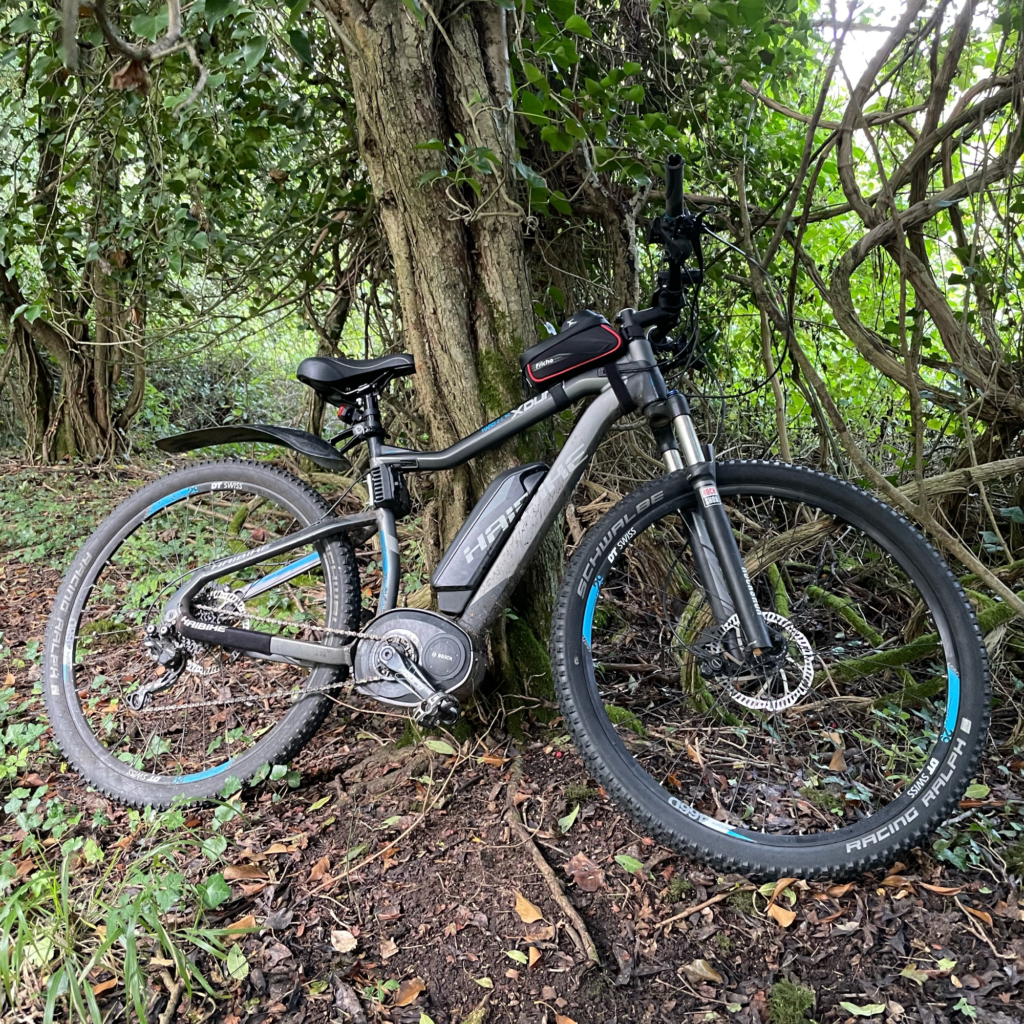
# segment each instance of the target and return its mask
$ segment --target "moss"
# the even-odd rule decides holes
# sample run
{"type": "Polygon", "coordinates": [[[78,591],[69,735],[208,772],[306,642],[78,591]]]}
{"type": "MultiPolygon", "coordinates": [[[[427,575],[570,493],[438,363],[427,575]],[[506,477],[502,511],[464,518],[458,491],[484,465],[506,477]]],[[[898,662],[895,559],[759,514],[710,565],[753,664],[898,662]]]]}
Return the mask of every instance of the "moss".
{"type": "Polygon", "coordinates": [[[736,890],[727,897],[726,902],[734,909],[744,913],[753,913],[754,907],[753,892],[746,890],[736,890]]]}
{"type": "Polygon", "coordinates": [[[516,365],[516,360],[510,359],[507,352],[489,350],[478,353],[477,366],[479,382],[479,392],[484,410],[489,419],[494,419],[518,404],[522,390],[516,365]]]}
{"type": "Polygon", "coordinates": [[[806,591],[807,595],[823,604],[835,613],[863,637],[877,647],[883,645],[884,639],[880,633],[866,622],[862,615],[858,612],[852,602],[828,592],[817,586],[807,586],[806,591]]]}
{"type": "Polygon", "coordinates": [[[1002,858],[1006,865],[1009,872],[1016,875],[1024,875],[1024,840],[1021,840],[1007,846],[1001,853],[1002,858]]]}
{"type": "Polygon", "coordinates": [[[834,794],[827,790],[808,785],[797,790],[804,799],[825,811],[831,811],[842,808],[844,804],[843,798],[834,794]]]}
{"type": "Polygon", "coordinates": [[[605,704],[605,711],[612,724],[622,726],[629,729],[641,738],[646,738],[647,734],[640,720],[636,714],[619,706],[611,704],[605,704]]]}
{"type": "Polygon", "coordinates": [[[802,1024],[805,1020],[805,1013],[814,1006],[815,994],[813,990],[787,981],[780,981],[773,986],[768,996],[769,1018],[772,1024],[802,1024]]]}
{"type": "Polygon", "coordinates": [[[89,639],[93,649],[124,640],[124,634],[131,628],[110,618],[95,620],[82,624],[77,631],[76,637],[79,641],[89,639]]]}
{"type": "Polygon", "coordinates": [[[785,584],[778,566],[773,562],[767,566],[767,575],[773,594],[775,611],[786,618],[790,615],[788,595],[785,584]]]}
{"type": "Polygon", "coordinates": [[[407,719],[403,731],[401,735],[394,745],[396,749],[413,746],[420,742],[421,737],[421,733],[411,719],[407,719]]]}
{"type": "MultiPolygon", "coordinates": [[[[524,618],[518,617],[507,619],[505,633],[512,677],[502,689],[507,695],[529,697],[552,702],[556,700],[548,652],[524,618]]],[[[544,723],[552,721],[558,714],[554,708],[537,706],[532,708],[533,717],[544,723]]],[[[521,731],[522,709],[510,715],[509,728],[514,735],[521,731]]]]}
{"type": "Polygon", "coordinates": [[[678,902],[694,891],[693,883],[681,876],[676,876],[670,879],[666,892],[667,900],[672,903],[678,902]]]}
{"type": "Polygon", "coordinates": [[[730,935],[725,932],[721,931],[716,933],[714,938],[716,943],[724,952],[728,953],[731,949],[732,944],[730,935]]]}
{"type": "Polygon", "coordinates": [[[599,798],[601,795],[601,791],[598,787],[593,787],[577,785],[570,785],[566,787],[564,792],[565,798],[568,802],[580,802],[591,799],[599,798]]]}

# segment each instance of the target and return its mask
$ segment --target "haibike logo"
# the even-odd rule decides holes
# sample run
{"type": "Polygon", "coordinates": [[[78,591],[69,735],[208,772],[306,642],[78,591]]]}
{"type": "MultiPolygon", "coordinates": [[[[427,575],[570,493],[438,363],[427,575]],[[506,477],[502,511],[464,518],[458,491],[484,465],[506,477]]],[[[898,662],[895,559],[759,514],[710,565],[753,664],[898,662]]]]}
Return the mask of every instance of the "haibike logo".
{"type": "Polygon", "coordinates": [[[208,623],[201,623],[186,617],[182,617],[181,621],[181,625],[186,628],[206,632],[210,632],[223,633],[227,632],[227,627],[218,624],[208,623]]]}
{"type": "Polygon", "coordinates": [[[608,559],[610,564],[617,558],[636,532],[635,527],[631,525],[643,513],[653,505],[662,500],[664,492],[659,491],[637,504],[634,510],[625,512],[608,530],[600,540],[596,551],[584,568],[577,590],[578,597],[585,597],[589,589],[598,564],[611,545],[616,544],[608,559]],[[617,544],[616,540],[620,534],[624,534],[617,544]]]}
{"type": "Polygon", "coordinates": [[[499,537],[513,525],[523,504],[530,497],[530,493],[524,493],[495,520],[478,535],[475,542],[463,549],[463,553],[468,564],[472,564],[477,553],[483,555],[494,542],[499,537]]]}

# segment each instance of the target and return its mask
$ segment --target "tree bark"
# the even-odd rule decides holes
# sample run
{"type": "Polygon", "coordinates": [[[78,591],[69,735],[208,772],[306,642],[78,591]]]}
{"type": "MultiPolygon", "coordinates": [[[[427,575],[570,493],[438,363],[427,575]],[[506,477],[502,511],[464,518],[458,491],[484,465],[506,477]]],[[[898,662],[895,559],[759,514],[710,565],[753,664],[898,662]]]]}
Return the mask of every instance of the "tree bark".
{"type": "MultiPolygon", "coordinates": [[[[524,213],[517,200],[516,157],[505,12],[496,5],[465,5],[448,0],[433,4],[422,23],[398,0],[322,0],[322,6],[343,42],[358,116],[360,144],[392,256],[405,344],[417,360],[416,391],[434,448],[446,447],[522,401],[518,354],[536,338],[522,224],[524,213]],[[474,172],[480,192],[452,178],[466,149],[489,150],[497,158],[474,172]]],[[[438,475],[426,551],[430,563],[438,558],[495,472],[515,462],[536,458],[551,447],[551,435],[535,429],[516,443],[458,470],[438,475]]],[[[540,601],[517,601],[521,607],[549,608],[551,562],[560,558],[560,547],[542,557],[525,585],[540,591],[540,601]]],[[[535,619],[530,624],[539,632],[547,627],[535,619]]]]}

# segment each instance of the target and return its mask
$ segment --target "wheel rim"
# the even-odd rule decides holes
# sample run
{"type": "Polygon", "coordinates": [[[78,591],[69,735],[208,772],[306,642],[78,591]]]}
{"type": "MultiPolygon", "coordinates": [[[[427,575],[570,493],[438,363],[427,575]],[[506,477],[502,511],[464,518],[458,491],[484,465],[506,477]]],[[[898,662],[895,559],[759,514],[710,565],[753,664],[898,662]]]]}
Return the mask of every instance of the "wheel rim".
{"type": "Polygon", "coordinates": [[[960,703],[958,663],[947,624],[931,597],[924,602],[927,582],[911,583],[906,556],[812,501],[722,485],[722,493],[761,607],[770,609],[810,640],[815,653],[815,676],[809,692],[778,713],[748,707],[728,696],[732,679],[722,672],[705,679],[700,670],[712,623],[706,600],[696,588],[681,515],[654,513],[636,526],[603,562],[582,606],[582,660],[631,771],[642,768],[664,800],[690,820],[733,837],[768,845],[813,844],[842,839],[850,843],[875,831],[881,810],[889,822],[917,816],[911,805],[930,780],[953,738],[960,703]],[[780,586],[791,600],[781,601],[780,586]]]}
{"type": "MultiPolygon", "coordinates": [[[[181,643],[188,666],[171,686],[153,694],[141,711],[130,707],[129,696],[159,680],[158,667],[145,647],[146,625],[158,625],[165,602],[199,566],[293,533],[310,521],[291,500],[266,486],[211,481],[178,489],[150,503],[111,539],[84,575],[69,613],[61,651],[62,678],[76,726],[94,752],[119,772],[137,780],[174,785],[195,783],[219,776],[250,775],[272,729],[301,702],[330,688],[336,673],[330,668],[312,670],[181,643]]],[[[318,627],[340,625],[337,594],[321,563],[327,553],[307,544],[277,559],[225,575],[193,602],[207,620],[302,639],[325,640],[318,627]],[[241,589],[301,561],[302,574],[250,597],[241,589]]]]}

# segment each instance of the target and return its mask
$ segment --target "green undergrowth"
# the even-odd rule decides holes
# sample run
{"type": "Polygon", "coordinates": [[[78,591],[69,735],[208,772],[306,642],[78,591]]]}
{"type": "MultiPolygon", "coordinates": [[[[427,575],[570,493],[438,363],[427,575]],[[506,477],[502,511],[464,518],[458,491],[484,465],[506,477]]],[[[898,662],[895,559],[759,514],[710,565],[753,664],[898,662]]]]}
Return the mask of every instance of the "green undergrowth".
{"type": "Polygon", "coordinates": [[[769,1017],[771,1024],[804,1024],[806,1012],[814,1006],[815,994],[811,989],[786,981],[780,981],[773,986],[768,997],[769,1017]]]}

